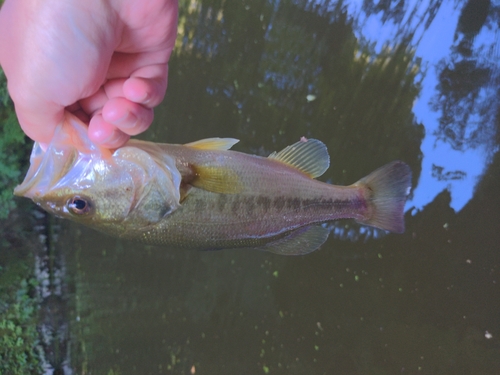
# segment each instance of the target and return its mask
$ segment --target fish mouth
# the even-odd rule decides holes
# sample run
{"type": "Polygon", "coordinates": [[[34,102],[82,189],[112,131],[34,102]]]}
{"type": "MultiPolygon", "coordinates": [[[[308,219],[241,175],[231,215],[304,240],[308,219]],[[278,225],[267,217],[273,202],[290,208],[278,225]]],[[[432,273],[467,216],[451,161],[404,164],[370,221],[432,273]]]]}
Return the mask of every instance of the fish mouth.
{"type": "Polygon", "coordinates": [[[68,170],[74,162],[75,156],[74,150],[57,150],[50,147],[45,152],[37,141],[35,142],[30,159],[30,167],[22,183],[14,189],[14,195],[34,199],[45,194],[60,180],[62,176],[66,174],[68,170]]]}
{"type": "Polygon", "coordinates": [[[45,153],[38,142],[35,142],[32,151],[30,158],[30,166],[26,175],[22,183],[14,188],[14,195],[24,197],[33,198],[32,189],[41,178],[40,167],[42,163],[44,153],[45,153]]]}
{"type": "Polygon", "coordinates": [[[30,167],[22,183],[14,189],[14,195],[29,198],[33,200],[38,204],[37,199],[41,199],[56,189],[67,187],[80,187],[88,186],[92,181],[94,177],[92,156],[80,153],[75,149],[71,147],[49,147],[45,152],[36,141],[30,158],[30,167]]]}
{"type": "Polygon", "coordinates": [[[64,121],[57,126],[53,137],[48,147],[44,150],[38,142],[35,142],[33,148],[30,158],[30,166],[23,182],[14,189],[14,195],[34,199],[42,197],[55,187],[64,185],[71,177],[78,176],[89,176],[91,161],[97,156],[101,157],[110,153],[109,150],[104,150],[91,142],[87,134],[87,129],[85,125],[73,115],[66,111],[64,121]]]}

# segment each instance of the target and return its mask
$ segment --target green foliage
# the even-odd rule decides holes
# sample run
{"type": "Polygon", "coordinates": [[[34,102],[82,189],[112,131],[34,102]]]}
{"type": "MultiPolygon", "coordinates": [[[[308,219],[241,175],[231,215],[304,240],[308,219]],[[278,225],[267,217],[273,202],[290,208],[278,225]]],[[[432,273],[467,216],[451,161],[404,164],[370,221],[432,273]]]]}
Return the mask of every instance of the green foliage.
{"type": "Polygon", "coordinates": [[[15,206],[12,193],[13,189],[19,182],[28,151],[28,146],[25,141],[25,136],[19,125],[14,111],[13,106],[8,94],[6,79],[2,70],[0,70],[0,219],[5,219],[9,213],[15,206]]]}
{"type": "Polygon", "coordinates": [[[36,328],[36,314],[37,310],[36,301],[29,296],[37,281],[33,278],[26,279],[26,275],[30,273],[31,267],[23,260],[18,260],[10,263],[6,268],[0,268],[0,348],[0,373],[6,375],[16,375],[37,374],[41,373],[37,350],[38,340],[38,334],[36,328]]]}
{"type": "Polygon", "coordinates": [[[26,258],[25,252],[17,246],[9,246],[9,239],[21,240],[22,230],[12,225],[11,221],[1,221],[7,218],[16,205],[14,201],[12,191],[18,183],[27,160],[29,146],[25,141],[25,136],[18,123],[7,89],[7,84],[4,72],[0,69],[0,240],[0,246],[2,250],[0,256],[0,375],[25,375],[42,373],[37,353],[38,335],[36,328],[37,305],[36,300],[31,297],[36,281],[32,276],[33,262],[31,255],[26,258]]]}

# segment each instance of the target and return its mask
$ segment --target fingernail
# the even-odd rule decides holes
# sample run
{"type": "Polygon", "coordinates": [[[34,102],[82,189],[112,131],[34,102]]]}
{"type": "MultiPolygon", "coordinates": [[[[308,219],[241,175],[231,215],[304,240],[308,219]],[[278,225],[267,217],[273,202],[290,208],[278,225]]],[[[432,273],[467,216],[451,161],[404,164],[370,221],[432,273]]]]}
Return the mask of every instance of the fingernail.
{"type": "Polygon", "coordinates": [[[118,131],[115,131],[108,137],[104,140],[100,142],[99,143],[105,147],[114,148],[116,148],[122,146],[130,137],[123,133],[118,131]]]}
{"type": "Polygon", "coordinates": [[[113,122],[114,124],[118,126],[122,129],[127,129],[134,128],[136,125],[138,120],[137,117],[130,113],[129,114],[113,122]]]}
{"type": "Polygon", "coordinates": [[[111,133],[106,137],[102,139],[100,139],[98,143],[103,144],[111,143],[117,138],[114,131],[111,133]]]}
{"type": "Polygon", "coordinates": [[[131,97],[129,99],[137,103],[145,104],[146,103],[149,101],[149,97],[147,92],[144,92],[137,95],[131,95],[131,97]]]}

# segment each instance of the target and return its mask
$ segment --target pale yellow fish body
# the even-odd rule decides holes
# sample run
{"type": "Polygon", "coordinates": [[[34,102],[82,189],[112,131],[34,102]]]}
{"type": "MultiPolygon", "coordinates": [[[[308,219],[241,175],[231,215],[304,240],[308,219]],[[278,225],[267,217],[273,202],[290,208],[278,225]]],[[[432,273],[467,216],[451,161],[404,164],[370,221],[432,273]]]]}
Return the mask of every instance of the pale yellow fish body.
{"type": "Polygon", "coordinates": [[[149,244],[206,249],[253,247],[284,254],[303,254],[315,250],[327,239],[328,231],[319,224],[332,220],[348,218],[384,229],[399,232],[404,230],[403,207],[410,188],[411,173],[407,165],[401,162],[391,163],[350,186],[335,186],[314,180],[328,168],[329,160],[326,148],[320,141],[304,139],[280,152],[266,158],[227,150],[237,141],[230,139],[208,139],[185,145],[161,144],[132,140],[123,147],[112,152],[100,149],[86,138],[85,127],[73,116],[68,117],[46,152],[35,145],[30,171],[15,193],[32,199],[49,212],[81,223],[112,235],[149,244]]]}

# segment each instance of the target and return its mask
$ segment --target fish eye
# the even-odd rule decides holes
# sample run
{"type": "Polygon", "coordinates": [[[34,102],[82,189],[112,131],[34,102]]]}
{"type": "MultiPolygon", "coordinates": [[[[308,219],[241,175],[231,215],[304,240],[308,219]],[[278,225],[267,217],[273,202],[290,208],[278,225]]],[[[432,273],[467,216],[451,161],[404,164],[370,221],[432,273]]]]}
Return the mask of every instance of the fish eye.
{"type": "Polygon", "coordinates": [[[75,196],[71,198],[70,198],[67,203],[67,207],[70,212],[75,214],[78,215],[82,215],[87,214],[91,211],[92,207],[91,201],[87,198],[80,196],[75,196]]]}

